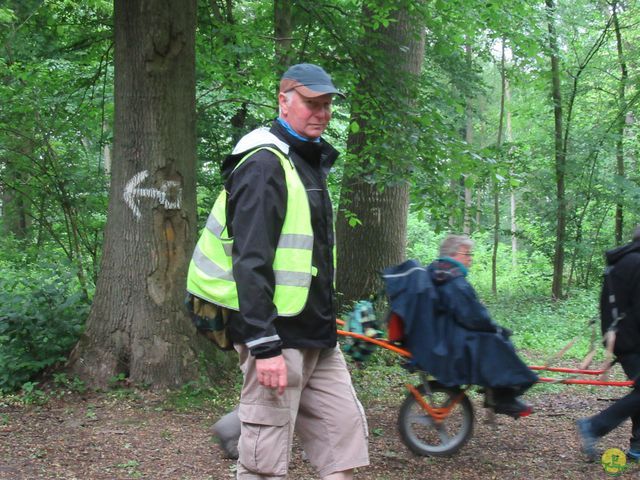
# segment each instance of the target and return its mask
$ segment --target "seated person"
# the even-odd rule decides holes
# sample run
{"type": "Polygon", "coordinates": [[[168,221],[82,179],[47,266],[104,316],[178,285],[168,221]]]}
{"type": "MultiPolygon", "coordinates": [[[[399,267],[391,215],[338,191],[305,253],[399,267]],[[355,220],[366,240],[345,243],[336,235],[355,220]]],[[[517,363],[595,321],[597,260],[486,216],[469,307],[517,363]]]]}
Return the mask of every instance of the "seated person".
{"type": "Polygon", "coordinates": [[[465,236],[449,235],[441,244],[439,258],[426,268],[411,260],[386,270],[383,276],[393,312],[400,316],[404,322],[405,345],[412,355],[412,361],[421,369],[433,375],[444,386],[477,385],[485,387],[486,395],[485,404],[497,413],[506,414],[515,418],[531,414],[532,408],[517,399],[537,380],[537,376],[521,361],[509,339],[511,332],[493,322],[487,310],[480,302],[474,289],[465,278],[472,263],[473,241],[465,236]]]}

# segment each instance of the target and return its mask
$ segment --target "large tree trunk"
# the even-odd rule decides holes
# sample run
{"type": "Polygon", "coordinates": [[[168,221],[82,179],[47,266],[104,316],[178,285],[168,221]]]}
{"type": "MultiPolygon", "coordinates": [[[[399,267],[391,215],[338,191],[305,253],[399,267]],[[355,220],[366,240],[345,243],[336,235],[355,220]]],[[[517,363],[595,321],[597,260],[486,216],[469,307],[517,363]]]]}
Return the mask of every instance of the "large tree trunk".
{"type": "MultiPolygon", "coordinates": [[[[351,130],[347,141],[348,159],[357,160],[359,168],[347,170],[343,178],[339,212],[336,225],[338,252],[337,290],[343,294],[339,302],[344,305],[374,293],[380,286],[378,272],[388,266],[402,262],[405,258],[409,186],[405,179],[380,185],[373,183],[382,166],[399,177],[406,175],[407,165],[416,160],[412,138],[418,133],[411,123],[410,115],[416,76],[420,74],[423,62],[425,35],[424,28],[409,15],[410,2],[397,2],[398,9],[391,13],[395,20],[386,27],[375,31],[370,22],[365,26],[365,43],[375,59],[377,51],[381,53],[380,57],[363,67],[362,78],[353,96],[352,123],[359,125],[359,130],[351,130]]],[[[363,17],[371,22],[371,13],[365,6],[363,17]]]]}
{"type": "Polygon", "coordinates": [[[552,96],[554,104],[555,148],[556,201],[557,205],[556,222],[556,234],[553,267],[552,297],[558,299],[563,296],[564,245],[566,234],[566,207],[565,190],[566,156],[563,139],[563,114],[557,36],[555,25],[555,5],[554,0],[546,0],[551,61],[552,85],[552,96]]]}
{"type": "Polygon", "coordinates": [[[109,207],[102,263],[95,296],[85,332],[68,360],[70,369],[91,385],[104,385],[114,375],[123,374],[134,383],[175,387],[198,377],[200,350],[206,343],[196,335],[183,307],[187,266],[195,243],[196,223],[195,192],[196,137],[195,122],[195,35],[196,1],[116,0],[114,8],[115,24],[115,107],[114,148],[109,207]]]}
{"type": "MultiPolygon", "coordinates": [[[[624,54],[622,36],[617,12],[618,6],[618,2],[614,1],[612,4],[612,15],[616,39],[617,51],[621,74],[618,89],[618,103],[619,107],[618,120],[616,131],[616,175],[620,178],[625,178],[624,146],[624,135],[627,117],[626,94],[626,86],[628,79],[627,65],[624,54]]],[[[623,230],[624,226],[623,217],[623,204],[619,200],[616,205],[615,226],[615,240],[617,245],[623,244],[623,230]]],[[[624,189],[620,188],[618,194],[618,198],[622,198],[625,194],[624,189]]]]}

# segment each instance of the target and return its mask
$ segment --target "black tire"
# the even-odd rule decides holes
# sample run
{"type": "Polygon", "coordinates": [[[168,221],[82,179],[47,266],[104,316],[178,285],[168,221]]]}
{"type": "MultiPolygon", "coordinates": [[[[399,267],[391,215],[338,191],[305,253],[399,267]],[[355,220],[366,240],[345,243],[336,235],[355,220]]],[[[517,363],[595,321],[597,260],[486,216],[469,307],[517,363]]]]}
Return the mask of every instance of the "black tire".
{"type": "Polygon", "coordinates": [[[473,432],[474,414],[472,405],[468,397],[459,388],[442,386],[435,382],[429,382],[429,395],[423,384],[417,387],[418,391],[432,407],[445,407],[462,393],[463,397],[446,418],[439,423],[435,422],[429,414],[420,406],[411,392],[409,392],[400,409],[398,420],[399,433],[403,443],[416,455],[425,456],[449,456],[457,452],[471,437],[473,432]]]}

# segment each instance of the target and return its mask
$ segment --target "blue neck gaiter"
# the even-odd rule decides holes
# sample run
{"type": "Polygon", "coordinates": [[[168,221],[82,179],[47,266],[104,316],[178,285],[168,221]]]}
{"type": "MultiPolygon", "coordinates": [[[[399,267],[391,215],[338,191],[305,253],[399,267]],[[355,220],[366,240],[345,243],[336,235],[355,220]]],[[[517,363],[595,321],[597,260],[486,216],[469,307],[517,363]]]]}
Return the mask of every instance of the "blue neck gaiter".
{"type": "Polygon", "coordinates": [[[314,139],[306,137],[303,136],[299,134],[283,119],[279,117],[277,119],[278,121],[287,131],[290,134],[294,137],[302,141],[309,142],[318,143],[320,142],[320,138],[316,138],[314,139]]]}
{"type": "Polygon", "coordinates": [[[456,260],[450,257],[446,256],[444,257],[438,258],[437,260],[441,261],[445,261],[450,263],[454,265],[459,268],[465,277],[466,277],[468,273],[468,269],[463,264],[456,260]]]}

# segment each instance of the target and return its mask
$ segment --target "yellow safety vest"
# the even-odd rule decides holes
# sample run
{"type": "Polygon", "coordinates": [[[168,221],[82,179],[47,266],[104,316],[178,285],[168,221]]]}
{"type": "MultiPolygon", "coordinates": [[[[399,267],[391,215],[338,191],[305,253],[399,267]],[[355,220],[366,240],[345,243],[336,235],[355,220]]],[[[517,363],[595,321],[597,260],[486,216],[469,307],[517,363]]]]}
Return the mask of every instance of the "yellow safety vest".
{"type": "MultiPolygon", "coordinates": [[[[278,157],[285,174],[287,193],[286,214],[275,253],[273,267],[275,278],[274,304],[279,316],[295,316],[303,310],[307,300],[314,268],[312,264],[313,234],[309,204],[306,190],[291,160],[278,149],[268,146],[260,146],[243,157],[235,168],[239,166],[249,157],[261,149],[269,150],[278,157]]],[[[197,296],[220,306],[235,310],[239,310],[237,289],[232,270],[232,254],[233,238],[228,236],[226,217],[227,192],[223,190],[219,195],[214,205],[192,256],[187,279],[187,290],[197,296]]]]}

